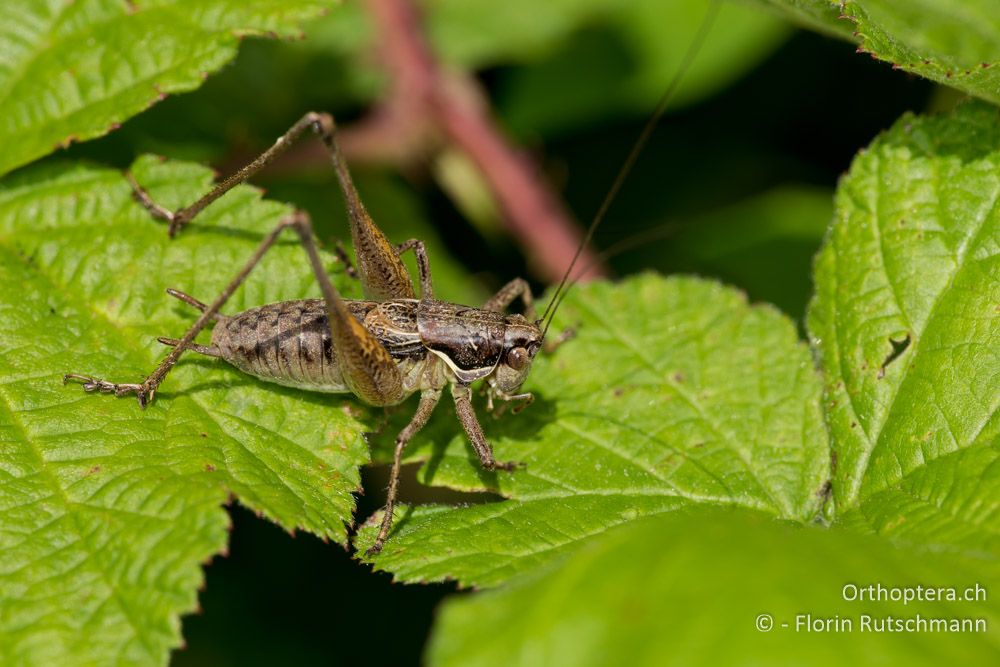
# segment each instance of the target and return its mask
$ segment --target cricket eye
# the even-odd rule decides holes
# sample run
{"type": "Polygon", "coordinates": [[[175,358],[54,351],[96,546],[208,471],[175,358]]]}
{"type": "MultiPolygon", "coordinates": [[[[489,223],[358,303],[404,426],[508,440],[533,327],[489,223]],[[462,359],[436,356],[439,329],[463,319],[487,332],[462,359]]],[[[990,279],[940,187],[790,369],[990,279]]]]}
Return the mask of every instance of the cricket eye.
{"type": "Polygon", "coordinates": [[[506,364],[515,370],[522,370],[527,366],[530,360],[530,356],[527,350],[523,347],[514,347],[507,353],[506,364]]]}

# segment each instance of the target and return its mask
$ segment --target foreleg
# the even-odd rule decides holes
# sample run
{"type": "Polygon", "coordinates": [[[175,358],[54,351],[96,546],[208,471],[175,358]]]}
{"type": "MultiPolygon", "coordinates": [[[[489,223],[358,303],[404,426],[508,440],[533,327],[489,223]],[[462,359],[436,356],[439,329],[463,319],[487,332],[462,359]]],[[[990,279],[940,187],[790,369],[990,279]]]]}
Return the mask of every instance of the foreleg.
{"type": "Polygon", "coordinates": [[[484,468],[491,471],[496,470],[512,470],[522,465],[517,462],[499,462],[495,460],[492,448],[485,436],[479,423],[471,402],[471,390],[467,385],[452,384],[452,392],[458,417],[472,445],[484,468]]]}

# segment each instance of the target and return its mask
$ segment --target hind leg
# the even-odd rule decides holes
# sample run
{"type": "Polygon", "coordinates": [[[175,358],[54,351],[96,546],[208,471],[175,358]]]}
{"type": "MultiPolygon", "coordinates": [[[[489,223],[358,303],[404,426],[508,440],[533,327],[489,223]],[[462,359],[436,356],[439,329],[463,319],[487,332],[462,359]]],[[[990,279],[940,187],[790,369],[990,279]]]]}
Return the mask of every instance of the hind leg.
{"type": "MultiPolygon", "coordinates": [[[[329,155],[346,202],[353,243],[357,259],[356,271],[347,261],[344,266],[350,266],[348,273],[359,276],[366,299],[379,300],[415,298],[414,285],[399,255],[402,251],[411,247],[417,254],[422,276],[427,276],[424,285],[427,299],[430,295],[429,282],[430,274],[422,244],[415,244],[399,250],[391,244],[369,215],[362,202],[336,140],[334,119],[328,114],[311,112],[306,114],[297,122],[267,150],[246,166],[216,185],[213,189],[191,204],[173,211],[157,204],[131,175],[127,174],[137,199],[155,218],[167,221],[169,235],[173,237],[209,205],[237,185],[246,181],[276,159],[306,132],[312,131],[320,138],[329,155]]],[[[346,258],[346,253],[338,252],[341,259],[346,258]]]]}
{"type": "Polygon", "coordinates": [[[131,393],[136,395],[139,404],[143,408],[154,399],[156,389],[179,359],[185,350],[190,348],[194,339],[208,323],[219,317],[218,311],[239,287],[286,227],[297,224],[297,214],[293,214],[281,220],[261,243],[251,258],[211,305],[207,306],[187,295],[175,290],[167,291],[172,295],[201,310],[201,314],[182,339],[178,340],[169,354],[149,376],[141,383],[114,383],[90,376],[74,373],[64,374],[64,383],[70,380],[82,381],[84,390],[90,392],[97,391],[123,396],[131,393]]]}
{"type": "Polygon", "coordinates": [[[346,382],[353,393],[369,404],[379,406],[396,404],[405,396],[402,374],[389,353],[374,335],[355,319],[326,274],[316,246],[309,217],[303,211],[295,211],[281,220],[260,244],[250,259],[210,305],[206,306],[189,296],[173,290],[172,295],[202,310],[202,314],[154,371],[141,383],[113,383],[81,374],[66,374],[63,382],[71,379],[81,381],[86,391],[99,391],[119,396],[134,393],[143,408],[152,400],[158,387],[186,349],[190,348],[195,338],[209,322],[220,317],[219,311],[256,266],[286,228],[295,229],[323,295],[335,351],[346,382]]]}
{"type": "Polygon", "coordinates": [[[441,389],[427,389],[422,392],[417,410],[410,422],[396,438],[393,463],[390,475],[390,480],[387,492],[387,499],[379,532],[373,545],[367,550],[365,555],[370,557],[381,552],[390,531],[397,499],[402,454],[409,441],[427,422],[440,399],[442,393],[441,389]]]}

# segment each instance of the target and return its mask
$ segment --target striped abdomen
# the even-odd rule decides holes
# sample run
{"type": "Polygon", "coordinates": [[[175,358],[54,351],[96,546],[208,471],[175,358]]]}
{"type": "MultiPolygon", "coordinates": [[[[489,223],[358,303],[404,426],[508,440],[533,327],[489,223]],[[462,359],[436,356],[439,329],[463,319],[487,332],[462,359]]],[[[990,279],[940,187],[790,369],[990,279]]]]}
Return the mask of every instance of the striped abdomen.
{"type": "MultiPolygon", "coordinates": [[[[348,392],[337,363],[328,326],[324,302],[318,298],[269,304],[219,319],[212,332],[212,346],[217,349],[219,356],[242,371],[276,383],[315,391],[348,392]]],[[[412,336],[406,330],[406,306],[365,301],[348,301],[347,305],[355,316],[379,337],[394,356],[402,359],[420,357],[423,353],[414,325],[412,336]],[[393,326],[398,326],[402,307],[402,331],[394,329],[389,332],[389,341],[383,338],[386,332],[378,330],[380,323],[386,320],[383,310],[390,310],[393,326]]]]}

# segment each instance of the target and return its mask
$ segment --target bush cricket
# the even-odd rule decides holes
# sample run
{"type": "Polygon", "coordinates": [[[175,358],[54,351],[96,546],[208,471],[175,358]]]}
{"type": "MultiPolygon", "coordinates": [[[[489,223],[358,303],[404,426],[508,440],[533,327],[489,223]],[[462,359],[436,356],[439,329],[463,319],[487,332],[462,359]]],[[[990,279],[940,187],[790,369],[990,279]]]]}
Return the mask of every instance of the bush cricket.
{"type": "Polygon", "coordinates": [[[367,555],[379,553],[389,535],[397,497],[402,455],[407,443],[426,423],[449,386],[459,421],[484,469],[511,471],[521,464],[496,460],[471,403],[472,383],[483,379],[490,409],[495,401],[518,402],[515,413],[532,402],[532,394],[519,391],[540,349],[554,349],[567,335],[547,339],[548,326],[572,282],[568,281],[578,258],[602,220],[708,31],[719,2],[713,2],[697,36],[610,188],[544,314],[538,319],[528,282],[515,277],[479,308],[435,300],[429,260],[423,242],[414,238],[395,246],[385,237],[365,209],[337,143],[335,122],[329,114],[308,112],[261,155],[190,205],[174,211],[159,206],[129,174],[135,197],[153,217],[166,222],[172,238],[211,203],[267,166],[303,135],[312,130],[324,144],[345,199],[356,260],[356,268],[338,244],[337,253],[351,276],[359,279],[365,300],[344,300],[334,287],[322,264],[309,215],[298,210],[281,219],[215,300],[207,304],[173,288],[166,292],[202,312],[181,339],[159,338],[171,351],[142,383],[115,383],[85,374],[69,373],[63,379],[82,382],[84,390],[124,396],[134,394],[143,408],[153,400],[158,387],[186,350],[222,359],[244,372],[275,383],[320,392],[351,393],[372,406],[392,406],[419,392],[418,408],[406,427],[397,435],[385,508],[378,535],[367,555]],[[323,297],[262,305],[234,315],[223,315],[220,310],[287,228],[297,233],[323,297]],[[419,297],[400,255],[411,250],[416,255],[419,275],[419,297]],[[197,345],[193,339],[212,321],[211,345],[197,345]],[[523,304],[523,313],[504,314],[517,299],[523,304]]]}

